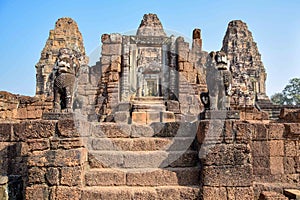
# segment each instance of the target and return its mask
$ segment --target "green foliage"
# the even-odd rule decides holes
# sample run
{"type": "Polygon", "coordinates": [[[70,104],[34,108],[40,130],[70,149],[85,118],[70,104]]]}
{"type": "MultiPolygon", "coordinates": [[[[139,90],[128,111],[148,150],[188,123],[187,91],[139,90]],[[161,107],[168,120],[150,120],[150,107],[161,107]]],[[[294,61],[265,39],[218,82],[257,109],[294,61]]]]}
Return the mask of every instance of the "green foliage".
{"type": "Polygon", "coordinates": [[[285,86],[284,90],[280,93],[276,93],[273,95],[271,97],[272,102],[276,104],[283,105],[300,105],[300,78],[294,78],[290,80],[288,85],[285,86]]]}

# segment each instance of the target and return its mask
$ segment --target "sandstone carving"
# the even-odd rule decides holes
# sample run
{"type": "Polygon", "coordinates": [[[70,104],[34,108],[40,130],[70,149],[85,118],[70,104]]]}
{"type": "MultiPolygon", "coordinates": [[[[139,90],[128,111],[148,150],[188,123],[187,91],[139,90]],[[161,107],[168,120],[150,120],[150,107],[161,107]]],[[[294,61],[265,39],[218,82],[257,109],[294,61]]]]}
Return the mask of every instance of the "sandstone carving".
{"type": "Polygon", "coordinates": [[[47,87],[47,83],[49,75],[51,74],[59,53],[59,49],[64,48],[68,48],[75,51],[79,52],[83,56],[82,63],[87,64],[89,59],[85,55],[85,48],[84,48],[82,36],[78,28],[77,23],[73,19],[69,18],[61,18],[57,20],[54,29],[49,32],[49,36],[45,45],[44,49],[42,50],[40,59],[36,65],[36,95],[42,95],[51,96],[53,95],[51,91],[49,91],[49,87],[47,87]]]}
{"type": "Polygon", "coordinates": [[[221,51],[216,51],[218,52],[211,52],[207,58],[207,75],[206,80],[209,93],[209,97],[210,107],[211,110],[229,110],[230,108],[230,104],[231,86],[232,78],[231,73],[228,68],[227,57],[225,53],[221,51]]]}
{"type": "Polygon", "coordinates": [[[77,52],[73,50],[66,48],[61,48],[59,51],[58,57],[55,65],[53,69],[52,75],[50,78],[52,84],[53,82],[53,89],[54,103],[53,107],[55,111],[65,110],[70,112],[72,109],[74,86],[76,77],[78,73],[80,66],[80,60],[81,55],[77,52]]]}

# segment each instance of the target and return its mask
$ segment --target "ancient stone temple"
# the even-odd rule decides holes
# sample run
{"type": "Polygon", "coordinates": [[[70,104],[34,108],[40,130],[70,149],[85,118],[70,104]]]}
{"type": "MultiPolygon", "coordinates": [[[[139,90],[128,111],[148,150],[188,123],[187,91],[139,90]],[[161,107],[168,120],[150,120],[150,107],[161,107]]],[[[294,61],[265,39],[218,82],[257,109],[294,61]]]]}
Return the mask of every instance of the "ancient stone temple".
{"type": "Polygon", "coordinates": [[[36,95],[51,95],[49,83],[47,86],[49,76],[51,73],[56,60],[59,53],[59,48],[68,48],[72,50],[76,51],[82,54],[83,58],[83,63],[87,64],[88,62],[87,57],[85,57],[85,48],[84,48],[82,36],[78,28],[77,23],[73,19],[69,18],[61,18],[56,22],[54,30],[50,30],[49,36],[47,40],[44,48],[41,53],[41,57],[36,66],[36,95]]]}
{"type": "Polygon", "coordinates": [[[183,37],[167,36],[160,21],[155,14],[149,14],[144,16],[138,29],[136,35],[131,36],[116,34],[106,34],[102,35],[102,49],[101,58],[102,74],[100,94],[98,98],[99,112],[101,115],[101,120],[109,121],[115,119],[125,121],[131,116],[133,121],[139,120],[142,123],[149,123],[157,121],[174,121],[177,119],[181,119],[186,115],[192,115],[197,116],[201,108],[199,97],[200,92],[205,89],[205,74],[204,65],[206,53],[202,51],[202,43],[200,30],[195,30],[192,49],[189,49],[189,44],[185,42],[183,37]]]}
{"type": "Polygon", "coordinates": [[[225,200],[241,199],[246,200],[278,200],[299,199],[300,185],[300,109],[295,107],[274,106],[267,96],[265,88],[266,72],[256,44],[246,24],[239,20],[229,22],[222,49],[210,52],[203,51],[201,31],[198,27],[192,33],[192,45],[185,41],[184,37],[168,35],[156,14],[145,14],[135,35],[102,34],[101,39],[102,50],[98,60],[94,66],[88,66],[82,36],[75,21],[70,18],[60,18],[50,34],[36,68],[37,88],[35,97],[22,96],[0,91],[0,199],[53,200],[137,199],[178,200],[225,200]]]}

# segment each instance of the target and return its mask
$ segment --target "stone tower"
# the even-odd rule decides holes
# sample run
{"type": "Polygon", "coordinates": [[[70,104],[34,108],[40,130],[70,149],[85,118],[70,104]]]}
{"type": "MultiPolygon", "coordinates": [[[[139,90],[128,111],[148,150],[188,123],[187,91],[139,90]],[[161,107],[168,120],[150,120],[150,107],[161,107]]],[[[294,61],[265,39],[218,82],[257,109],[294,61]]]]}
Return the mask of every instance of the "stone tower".
{"type": "Polygon", "coordinates": [[[266,88],[265,83],[267,75],[263,64],[261,59],[261,55],[258,50],[257,45],[253,38],[252,33],[248,29],[247,24],[239,20],[234,20],[229,23],[225,36],[223,40],[223,45],[222,50],[227,53],[228,58],[230,62],[230,68],[232,72],[233,78],[233,91],[238,91],[245,90],[244,93],[248,93],[252,100],[252,103],[255,99],[269,99],[266,95],[266,88]],[[241,88],[241,85],[245,85],[245,88],[241,88]]]}
{"type": "Polygon", "coordinates": [[[189,48],[189,43],[185,42],[183,37],[167,36],[159,19],[156,14],[145,14],[135,35],[106,34],[102,35],[101,67],[102,71],[101,85],[97,102],[99,110],[98,112],[101,120],[118,120],[118,118],[126,119],[131,115],[133,121],[136,119],[145,119],[142,123],[150,123],[154,121],[164,121],[164,115],[173,120],[180,119],[186,114],[196,116],[200,111],[200,105],[199,96],[201,89],[205,88],[205,71],[203,67],[207,53],[202,51],[202,42],[200,29],[195,29],[193,39],[192,49],[189,48]]]}
{"type": "Polygon", "coordinates": [[[83,63],[88,64],[88,59],[86,56],[82,36],[78,28],[77,23],[73,19],[69,18],[59,18],[56,23],[54,30],[50,30],[49,36],[45,45],[44,49],[42,50],[40,59],[36,65],[36,95],[49,95],[49,89],[47,86],[48,77],[52,71],[54,65],[60,48],[68,48],[76,51],[81,54],[84,58],[83,63]]]}

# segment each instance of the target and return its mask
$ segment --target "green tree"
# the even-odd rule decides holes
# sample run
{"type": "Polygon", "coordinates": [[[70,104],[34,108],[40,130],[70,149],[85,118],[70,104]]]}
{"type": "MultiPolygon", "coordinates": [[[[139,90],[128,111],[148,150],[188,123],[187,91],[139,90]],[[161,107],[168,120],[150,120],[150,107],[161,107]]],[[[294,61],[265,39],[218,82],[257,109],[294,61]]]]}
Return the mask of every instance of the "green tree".
{"type": "Polygon", "coordinates": [[[285,101],[284,95],[281,93],[276,93],[271,96],[271,100],[274,104],[279,105],[283,105],[285,101]]]}
{"type": "Polygon", "coordinates": [[[288,85],[285,86],[284,90],[280,93],[275,93],[275,94],[271,96],[271,101],[272,99],[273,103],[283,105],[300,105],[300,78],[294,78],[289,81],[288,85]]]}

